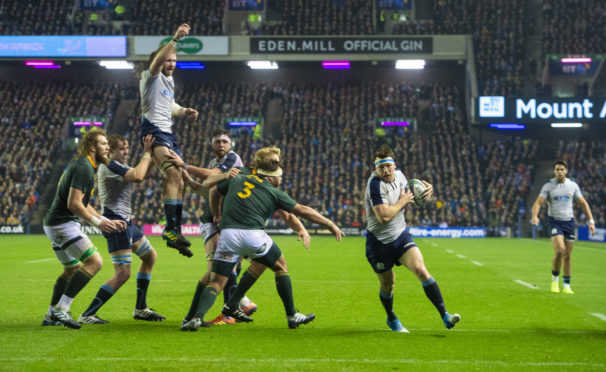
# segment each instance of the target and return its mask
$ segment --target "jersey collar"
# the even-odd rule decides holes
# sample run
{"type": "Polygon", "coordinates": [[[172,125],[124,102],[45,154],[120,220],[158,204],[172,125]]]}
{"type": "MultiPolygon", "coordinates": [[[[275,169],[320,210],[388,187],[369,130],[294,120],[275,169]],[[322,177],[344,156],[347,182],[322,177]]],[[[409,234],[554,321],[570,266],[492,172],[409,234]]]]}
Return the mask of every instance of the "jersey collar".
{"type": "Polygon", "coordinates": [[[94,162],[90,155],[88,155],[86,156],[89,161],[95,170],[96,168],[97,170],[98,165],[94,162]]]}

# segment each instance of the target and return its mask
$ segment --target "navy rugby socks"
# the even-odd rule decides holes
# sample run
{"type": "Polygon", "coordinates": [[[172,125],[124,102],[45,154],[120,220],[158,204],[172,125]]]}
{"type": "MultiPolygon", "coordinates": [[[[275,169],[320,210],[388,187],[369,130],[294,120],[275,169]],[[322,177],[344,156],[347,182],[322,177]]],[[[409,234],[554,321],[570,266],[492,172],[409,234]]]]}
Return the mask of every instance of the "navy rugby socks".
{"type": "Polygon", "coordinates": [[[426,295],[439,312],[441,317],[444,318],[446,311],[443,299],[439,288],[434,278],[430,276],[430,278],[422,282],[422,285],[426,295]]]}
{"type": "Polygon", "coordinates": [[[136,305],[136,309],[140,309],[139,310],[147,308],[146,298],[148,289],[151,279],[151,273],[144,273],[138,272],[136,277],[137,281],[137,290],[136,305]]]}
{"type": "Polygon", "coordinates": [[[396,316],[394,312],[393,311],[393,293],[387,293],[382,290],[380,290],[380,300],[383,306],[390,321],[396,318],[396,316]]]}

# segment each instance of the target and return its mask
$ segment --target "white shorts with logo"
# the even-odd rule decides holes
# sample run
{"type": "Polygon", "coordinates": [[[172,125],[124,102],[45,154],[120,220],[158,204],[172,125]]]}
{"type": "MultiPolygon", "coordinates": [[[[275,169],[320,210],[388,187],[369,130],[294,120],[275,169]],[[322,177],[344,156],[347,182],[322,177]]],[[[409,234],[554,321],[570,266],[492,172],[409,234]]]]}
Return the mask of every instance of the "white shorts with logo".
{"type": "Polygon", "coordinates": [[[52,226],[43,226],[44,232],[51,241],[53,250],[56,256],[63,265],[68,267],[77,265],[79,263],[82,256],[88,249],[94,246],[86,234],[83,233],[80,228],[80,223],[73,221],[71,221],[66,223],[52,226]]]}
{"type": "Polygon", "coordinates": [[[237,262],[241,256],[246,256],[255,259],[265,256],[273,244],[273,241],[265,231],[261,230],[250,230],[229,228],[221,230],[218,246],[213,260],[216,260],[233,263],[237,262]]]}

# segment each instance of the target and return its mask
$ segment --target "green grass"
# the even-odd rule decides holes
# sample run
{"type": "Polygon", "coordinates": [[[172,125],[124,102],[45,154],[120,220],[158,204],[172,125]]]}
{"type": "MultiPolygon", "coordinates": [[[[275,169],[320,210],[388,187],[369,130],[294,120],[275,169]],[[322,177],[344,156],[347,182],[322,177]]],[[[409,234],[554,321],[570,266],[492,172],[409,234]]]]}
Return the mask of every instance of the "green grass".
{"type": "MultiPolygon", "coordinates": [[[[170,250],[157,238],[151,239],[159,254],[148,296],[149,305],[168,317],[165,322],[152,324],[131,319],[135,296],[134,268],[132,278],[98,313],[112,324],[99,326],[85,325],[79,331],[60,327],[41,327],[40,323],[50,300],[52,286],[61,269],[45,236],[3,236],[0,245],[2,296],[0,303],[0,370],[85,370],[89,371],[144,370],[164,371],[185,370],[257,371],[262,370],[420,370],[504,370],[606,370],[606,322],[589,313],[606,314],[606,280],[604,274],[606,244],[577,242],[573,256],[573,296],[549,293],[552,250],[549,240],[505,239],[417,239],[429,270],[439,283],[448,311],[462,314],[462,321],[454,330],[446,330],[436,311],[426,297],[419,282],[405,269],[398,267],[395,294],[395,311],[411,334],[395,334],[385,326],[385,315],[378,299],[378,281],[364,257],[364,239],[350,236],[341,245],[328,237],[312,237],[312,249],[306,252],[294,237],[274,237],[286,255],[293,283],[296,305],[303,312],[316,312],[317,320],[293,331],[287,328],[283,308],[276,291],[271,273],[266,273],[248,294],[260,306],[253,323],[201,329],[197,332],[181,332],[178,328],[188,308],[195,286],[205,267],[199,238],[195,239],[196,250],[193,258],[187,259],[170,250]],[[535,290],[519,284],[516,280],[535,285],[535,290]]],[[[75,299],[71,309],[76,318],[88,305],[101,284],[113,273],[103,238],[93,237],[104,257],[105,267],[75,299]]],[[[219,313],[222,295],[206,317],[208,321],[219,313]]]]}

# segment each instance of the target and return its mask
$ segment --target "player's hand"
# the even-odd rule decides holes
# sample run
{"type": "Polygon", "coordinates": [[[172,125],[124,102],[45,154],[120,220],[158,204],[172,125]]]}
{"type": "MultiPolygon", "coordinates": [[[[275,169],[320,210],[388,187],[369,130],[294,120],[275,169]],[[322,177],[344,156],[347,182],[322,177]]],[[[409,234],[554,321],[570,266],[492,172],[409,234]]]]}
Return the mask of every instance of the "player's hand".
{"type": "Polygon", "coordinates": [[[190,108],[185,108],[185,119],[191,122],[197,120],[198,116],[198,112],[194,109],[190,108]]]}
{"type": "Polygon", "coordinates": [[[399,200],[401,200],[404,202],[404,206],[413,201],[414,200],[414,196],[410,189],[406,188],[407,189],[401,189],[400,197],[399,200]]]}
{"type": "Polygon", "coordinates": [[[149,134],[142,138],[143,148],[144,152],[149,152],[151,155],[152,153],[152,147],[154,140],[154,136],[150,134],[149,134]]]}
{"type": "Polygon", "coordinates": [[[222,216],[220,215],[218,215],[213,216],[213,224],[216,224],[214,225],[219,226],[222,216]]]}
{"type": "Polygon", "coordinates": [[[342,237],[346,236],[345,235],[336,224],[333,223],[329,228],[329,229],[331,232],[335,237],[338,242],[340,242],[342,241],[342,237]]]}
{"type": "Polygon", "coordinates": [[[174,35],[173,39],[178,40],[182,38],[183,36],[188,35],[190,31],[190,27],[188,24],[184,23],[185,24],[180,25],[174,35]]]}
{"type": "Polygon", "coordinates": [[[596,234],[596,229],[595,224],[589,224],[589,229],[591,233],[591,236],[595,236],[596,234]]]}
{"type": "Polygon", "coordinates": [[[433,195],[433,186],[427,182],[422,180],[420,181],[426,186],[426,190],[422,193],[422,198],[426,201],[428,201],[433,195]]]}
{"type": "Polygon", "coordinates": [[[298,236],[297,241],[299,241],[303,240],[303,244],[306,250],[309,250],[311,237],[310,236],[306,229],[302,229],[302,230],[298,232],[298,236]]]}
{"type": "Polygon", "coordinates": [[[182,167],[185,163],[181,157],[176,153],[172,150],[169,149],[169,153],[166,155],[165,156],[165,160],[172,163],[177,166],[180,167],[182,167]]]}
{"type": "Polygon", "coordinates": [[[539,218],[537,217],[532,217],[531,220],[531,224],[534,226],[538,226],[539,222],[539,218]]]}
{"type": "Polygon", "coordinates": [[[236,168],[232,168],[228,171],[228,175],[227,178],[234,178],[240,174],[240,170],[236,168]]]}

